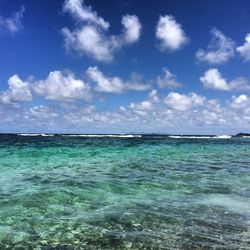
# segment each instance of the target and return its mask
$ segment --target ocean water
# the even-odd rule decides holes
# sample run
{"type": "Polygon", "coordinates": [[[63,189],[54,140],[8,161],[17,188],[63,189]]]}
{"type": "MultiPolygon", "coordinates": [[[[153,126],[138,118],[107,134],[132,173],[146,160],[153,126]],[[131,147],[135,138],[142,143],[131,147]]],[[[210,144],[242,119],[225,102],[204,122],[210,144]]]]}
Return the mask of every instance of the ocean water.
{"type": "Polygon", "coordinates": [[[160,136],[151,137],[105,138],[100,137],[36,136],[0,135],[0,249],[47,249],[59,250],[78,249],[245,249],[250,249],[250,139],[236,138],[200,138],[171,138],[160,136]]]}

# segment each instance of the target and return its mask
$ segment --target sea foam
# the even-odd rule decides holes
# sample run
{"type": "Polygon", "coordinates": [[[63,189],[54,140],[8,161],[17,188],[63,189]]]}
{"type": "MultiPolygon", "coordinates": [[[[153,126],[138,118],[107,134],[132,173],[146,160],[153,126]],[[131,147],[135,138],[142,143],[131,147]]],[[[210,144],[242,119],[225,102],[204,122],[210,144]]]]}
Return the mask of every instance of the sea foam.
{"type": "Polygon", "coordinates": [[[213,138],[220,139],[229,139],[233,136],[229,135],[217,135],[213,138]]]}
{"type": "Polygon", "coordinates": [[[170,137],[168,138],[179,139],[209,139],[214,137],[211,136],[189,136],[175,135],[171,135],[167,137],[170,137]]]}
{"type": "Polygon", "coordinates": [[[30,133],[31,134],[27,133],[28,134],[22,133],[24,134],[16,134],[19,136],[41,136],[50,137],[55,135],[53,134],[43,134],[45,133],[40,134],[30,133]]]}
{"type": "Polygon", "coordinates": [[[233,136],[229,135],[224,135],[208,136],[201,136],[189,135],[191,136],[187,135],[169,135],[168,138],[177,139],[229,139],[233,136]]]}
{"type": "Polygon", "coordinates": [[[63,135],[61,136],[70,137],[85,137],[90,138],[88,137],[99,138],[104,138],[108,137],[119,138],[134,138],[141,137],[141,135],[123,134],[125,135],[119,134],[70,134],[72,135],[68,134],[70,135],[63,135]]]}

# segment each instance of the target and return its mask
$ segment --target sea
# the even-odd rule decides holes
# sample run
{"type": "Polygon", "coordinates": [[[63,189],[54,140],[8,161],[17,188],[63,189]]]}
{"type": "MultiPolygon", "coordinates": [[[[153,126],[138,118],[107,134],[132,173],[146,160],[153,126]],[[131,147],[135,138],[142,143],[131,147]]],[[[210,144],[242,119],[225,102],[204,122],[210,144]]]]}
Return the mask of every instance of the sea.
{"type": "Polygon", "coordinates": [[[223,136],[142,135],[135,135],[23,134],[0,134],[0,249],[33,250],[113,249],[250,249],[250,138],[223,136]]]}

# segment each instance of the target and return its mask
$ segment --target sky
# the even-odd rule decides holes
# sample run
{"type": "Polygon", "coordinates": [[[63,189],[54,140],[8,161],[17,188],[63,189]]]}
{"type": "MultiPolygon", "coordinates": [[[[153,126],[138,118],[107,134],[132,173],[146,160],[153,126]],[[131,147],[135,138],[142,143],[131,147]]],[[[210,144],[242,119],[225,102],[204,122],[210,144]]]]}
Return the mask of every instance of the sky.
{"type": "Polygon", "coordinates": [[[53,1],[17,0],[0,0],[0,132],[29,133],[149,133],[194,134],[234,134],[240,132],[250,132],[250,2],[246,0],[199,1],[167,0],[148,1],[132,0],[57,0],[53,1]]]}

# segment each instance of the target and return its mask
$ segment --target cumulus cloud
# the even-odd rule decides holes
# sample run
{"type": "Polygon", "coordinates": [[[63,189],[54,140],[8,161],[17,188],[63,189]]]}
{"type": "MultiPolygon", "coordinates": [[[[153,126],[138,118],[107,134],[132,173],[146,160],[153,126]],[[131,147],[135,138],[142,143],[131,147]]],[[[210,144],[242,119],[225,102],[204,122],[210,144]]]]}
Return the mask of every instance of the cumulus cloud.
{"type": "Polygon", "coordinates": [[[5,18],[1,16],[0,17],[0,29],[6,30],[12,34],[14,34],[21,30],[23,26],[22,23],[23,15],[25,11],[25,10],[24,6],[22,6],[19,11],[15,12],[11,17],[5,18]]]}
{"type": "Polygon", "coordinates": [[[181,133],[194,133],[195,129],[201,133],[217,133],[215,132],[226,133],[230,129],[234,128],[239,125],[240,120],[242,128],[247,125],[249,120],[247,120],[248,116],[245,112],[243,116],[238,112],[226,105],[222,106],[219,100],[209,99],[194,93],[185,94],[169,95],[175,96],[172,100],[171,105],[166,105],[165,100],[167,98],[161,98],[158,94],[156,90],[151,90],[146,99],[140,102],[132,102],[127,106],[121,106],[112,111],[102,110],[98,110],[93,107],[90,108],[76,109],[64,116],[66,120],[75,126],[80,126],[82,130],[85,123],[86,128],[89,127],[110,133],[110,130],[118,132],[143,132],[150,132],[181,133]]]}
{"type": "Polygon", "coordinates": [[[204,124],[205,126],[208,125],[216,126],[223,125],[227,122],[226,121],[227,116],[223,113],[219,113],[205,109],[200,112],[195,116],[192,118],[195,120],[201,124],[201,125],[204,124]]]}
{"type": "Polygon", "coordinates": [[[121,79],[117,77],[106,77],[96,66],[94,67],[89,67],[87,71],[87,74],[89,78],[93,81],[97,83],[96,90],[101,92],[118,93],[122,93],[124,90],[124,85],[121,79]]]}
{"type": "Polygon", "coordinates": [[[54,118],[59,116],[59,114],[53,111],[54,110],[50,107],[42,105],[38,105],[38,106],[31,107],[27,112],[26,110],[25,118],[28,119],[49,119],[54,118]]]}
{"type": "Polygon", "coordinates": [[[242,95],[232,97],[231,108],[235,110],[236,114],[236,118],[239,123],[243,123],[243,125],[246,121],[248,123],[248,127],[249,129],[250,117],[250,99],[247,95],[243,94],[240,94],[242,95]]]}
{"type": "Polygon", "coordinates": [[[196,106],[200,106],[204,104],[205,98],[202,96],[198,95],[195,93],[191,93],[186,95],[184,94],[180,94],[176,92],[170,92],[164,100],[165,103],[169,108],[180,111],[185,111],[191,109],[191,108],[196,106]]]}
{"type": "Polygon", "coordinates": [[[125,82],[121,79],[118,77],[109,77],[105,76],[96,66],[94,67],[89,67],[87,71],[87,75],[90,79],[91,80],[97,84],[95,88],[96,91],[103,92],[112,93],[116,93],[116,94],[125,92],[127,90],[134,90],[141,91],[146,90],[150,88],[150,85],[146,84],[143,84],[132,81],[125,82]]]}
{"type": "Polygon", "coordinates": [[[129,43],[133,43],[139,40],[142,26],[137,16],[133,15],[126,15],[122,17],[122,22],[121,22],[124,28],[124,33],[123,35],[126,43],[131,44],[129,43]]]}
{"type": "Polygon", "coordinates": [[[164,15],[166,16],[160,16],[156,27],[156,37],[160,42],[160,49],[163,50],[168,50],[173,51],[178,49],[188,42],[188,39],[180,24],[176,22],[175,18],[173,16],[169,15],[164,15]]]}
{"type": "Polygon", "coordinates": [[[109,39],[101,32],[97,28],[93,26],[85,26],[81,28],[71,31],[67,28],[62,28],[62,33],[64,37],[65,46],[69,51],[70,49],[74,50],[82,55],[87,55],[99,61],[109,62],[113,60],[113,53],[118,49],[120,45],[115,37],[111,37],[109,39]]]}
{"type": "Polygon", "coordinates": [[[145,99],[140,102],[133,101],[129,104],[116,107],[112,110],[108,110],[103,107],[85,104],[83,105],[78,102],[63,103],[64,105],[56,105],[50,102],[45,105],[23,106],[17,110],[5,105],[0,105],[0,118],[1,129],[7,128],[6,132],[17,127],[14,124],[18,123],[18,131],[27,131],[27,126],[30,132],[47,132],[45,131],[72,133],[72,125],[74,129],[74,133],[121,133],[139,132],[179,133],[204,133],[229,133],[233,131],[242,131],[249,128],[250,118],[250,112],[249,97],[244,94],[237,96],[233,96],[231,102],[225,101],[222,105],[219,100],[208,99],[195,93],[189,93],[183,94],[172,92],[166,97],[159,95],[156,90],[151,90],[145,99]]]}
{"type": "Polygon", "coordinates": [[[142,115],[146,115],[147,111],[151,110],[152,109],[152,105],[151,102],[147,101],[143,101],[139,103],[132,103],[130,104],[130,108],[136,113],[142,115]]]}
{"type": "Polygon", "coordinates": [[[231,104],[231,107],[237,109],[246,108],[250,108],[250,100],[248,96],[244,94],[242,94],[238,96],[233,96],[232,98],[233,100],[231,104]]]}
{"type": "Polygon", "coordinates": [[[157,76],[156,81],[159,87],[162,88],[168,88],[172,89],[181,87],[182,85],[181,83],[177,81],[177,77],[173,74],[166,68],[164,68],[163,71],[163,76],[157,76]]]}
{"type": "Polygon", "coordinates": [[[83,0],[67,0],[64,2],[63,9],[65,12],[69,12],[72,16],[74,18],[79,21],[86,21],[87,23],[94,24],[98,25],[104,29],[108,29],[110,25],[109,23],[105,21],[101,16],[100,18],[96,12],[92,10],[91,6],[87,6],[85,5],[83,0]]]}
{"type": "MultiPolygon", "coordinates": [[[[93,90],[109,93],[121,93],[131,88],[130,81],[124,81],[118,77],[112,77],[106,76],[96,67],[92,67],[87,70],[87,75],[90,80],[93,76],[94,87],[90,89],[90,82],[87,83],[75,77],[73,73],[69,72],[53,71],[44,80],[36,80],[30,77],[27,81],[22,81],[18,75],[13,75],[8,81],[8,89],[0,93],[0,119],[1,129],[5,128],[9,132],[11,128],[16,128],[17,122],[19,131],[29,128],[31,133],[33,131],[72,132],[72,124],[75,132],[94,133],[112,133],[141,132],[188,133],[193,133],[198,130],[201,133],[217,133],[218,130],[224,133],[231,131],[244,130],[244,128],[249,128],[250,120],[250,99],[245,93],[237,96],[233,96],[231,100],[225,100],[222,104],[219,100],[213,99],[209,99],[196,93],[185,93],[171,92],[166,96],[154,89],[148,92],[147,96],[140,101],[132,99],[130,103],[121,103],[110,110],[105,109],[105,103],[102,105],[91,105],[87,102],[72,101],[68,103],[68,100],[88,100],[94,94],[93,90]],[[57,100],[57,102],[44,102],[40,105],[33,103],[22,105],[22,102],[32,101],[32,93],[34,98],[37,96],[41,96],[48,100],[57,100]],[[89,73],[94,74],[90,77],[89,73]]],[[[234,80],[228,83],[225,79],[226,85],[216,83],[216,86],[223,86],[226,90],[235,85],[234,80]]],[[[222,81],[223,77],[218,72],[210,79],[222,81]]],[[[136,82],[140,77],[136,75],[132,79],[136,82]]]]}
{"type": "Polygon", "coordinates": [[[250,85],[247,79],[243,77],[239,77],[228,82],[225,78],[224,79],[218,69],[214,68],[207,70],[202,77],[200,77],[201,82],[202,82],[204,87],[207,88],[219,90],[229,91],[236,90],[250,90],[250,85]]]}
{"type": "Polygon", "coordinates": [[[206,62],[210,64],[221,64],[227,62],[230,58],[234,56],[234,54],[235,42],[230,38],[225,36],[222,32],[215,28],[211,29],[212,39],[208,46],[207,50],[199,49],[196,53],[196,59],[201,62],[206,62]]]}
{"type": "Polygon", "coordinates": [[[83,100],[88,101],[91,97],[90,87],[84,81],[75,78],[74,74],[70,72],[64,73],[60,71],[51,71],[46,80],[35,81],[32,86],[34,92],[48,100],[70,100],[79,99],[83,100]]]}
{"type": "Polygon", "coordinates": [[[129,107],[135,113],[139,115],[146,116],[148,112],[152,110],[155,105],[159,100],[156,90],[153,90],[149,93],[148,98],[148,99],[144,101],[138,103],[132,102],[129,107]]]}
{"type": "Polygon", "coordinates": [[[21,102],[28,102],[32,100],[32,94],[30,89],[30,85],[29,83],[22,80],[21,80],[19,76],[16,74],[9,78],[8,82],[8,86],[9,86],[7,90],[1,93],[0,94],[0,99],[2,103],[9,104],[21,102]]]}
{"type": "Polygon", "coordinates": [[[157,90],[153,89],[149,94],[149,100],[154,103],[155,103],[159,102],[159,98],[158,95],[157,90]]]}
{"type": "Polygon", "coordinates": [[[107,34],[110,24],[100,17],[97,14],[91,7],[85,5],[83,0],[66,0],[63,7],[64,11],[70,13],[72,17],[78,21],[76,25],[75,29],[71,30],[65,26],[62,30],[62,34],[64,38],[65,47],[69,50],[73,50],[82,55],[86,55],[95,59],[99,61],[108,62],[112,61],[114,57],[114,54],[124,46],[134,43],[139,40],[140,35],[142,27],[139,20],[137,16],[133,15],[126,15],[122,17],[123,32],[119,35],[111,35],[107,34]]]}
{"type": "Polygon", "coordinates": [[[250,59],[250,33],[246,35],[245,39],[245,43],[243,45],[236,48],[237,52],[247,61],[249,61],[250,59]]]}
{"type": "Polygon", "coordinates": [[[74,112],[70,112],[64,115],[64,119],[71,124],[74,124],[74,126],[80,126],[82,127],[84,125],[91,126],[92,130],[90,133],[93,133],[93,129],[98,129],[98,130],[108,124],[109,129],[108,127],[107,133],[110,133],[110,129],[114,124],[114,128],[115,127],[121,122],[125,121],[126,118],[124,116],[125,112],[122,115],[120,111],[115,111],[111,112],[109,111],[97,110],[96,107],[92,106],[87,106],[82,108],[78,109],[74,112]]]}
{"type": "Polygon", "coordinates": [[[223,78],[218,70],[218,69],[213,68],[208,70],[204,73],[204,76],[200,77],[201,82],[202,82],[204,87],[207,88],[223,90],[229,90],[229,88],[228,84],[224,78],[223,78]]]}

